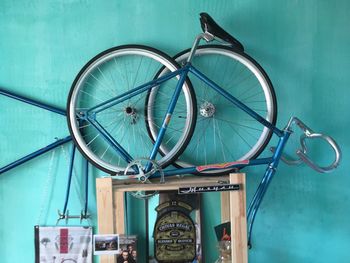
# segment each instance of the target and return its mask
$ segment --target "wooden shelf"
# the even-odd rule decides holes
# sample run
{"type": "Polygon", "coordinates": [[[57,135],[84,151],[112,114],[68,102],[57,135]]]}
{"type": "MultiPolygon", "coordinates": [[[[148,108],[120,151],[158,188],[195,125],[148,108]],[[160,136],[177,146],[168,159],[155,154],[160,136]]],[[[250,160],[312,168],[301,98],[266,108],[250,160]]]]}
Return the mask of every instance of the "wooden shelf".
{"type": "MultiPolygon", "coordinates": [[[[125,234],[124,215],[125,208],[124,195],[125,192],[144,190],[145,191],[164,191],[177,190],[181,187],[210,186],[217,185],[222,185],[222,181],[232,184],[239,184],[242,186],[240,191],[221,192],[221,208],[221,222],[231,221],[232,245],[232,262],[239,263],[248,263],[247,248],[247,231],[246,210],[245,173],[237,173],[226,176],[185,176],[181,177],[175,176],[167,179],[165,183],[160,183],[159,180],[155,180],[150,184],[137,184],[118,180],[114,180],[110,177],[106,178],[100,178],[96,179],[97,208],[98,216],[98,234],[107,234],[114,233],[125,234]]],[[[100,263],[115,263],[117,259],[113,256],[101,256],[100,263]]]]}
{"type": "Polygon", "coordinates": [[[114,191],[123,191],[121,192],[144,190],[156,190],[163,191],[176,190],[180,187],[186,187],[195,186],[199,185],[204,186],[216,185],[221,182],[229,182],[229,176],[210,176],[206,177],[202,176],[173,176],[166,179],[165,183],[159,183],[160,179],[153,179],[151,184],[135,184],[135,181],[131,182],[125,182],[118,180],[112,180],[113,187],[114,191]]]}

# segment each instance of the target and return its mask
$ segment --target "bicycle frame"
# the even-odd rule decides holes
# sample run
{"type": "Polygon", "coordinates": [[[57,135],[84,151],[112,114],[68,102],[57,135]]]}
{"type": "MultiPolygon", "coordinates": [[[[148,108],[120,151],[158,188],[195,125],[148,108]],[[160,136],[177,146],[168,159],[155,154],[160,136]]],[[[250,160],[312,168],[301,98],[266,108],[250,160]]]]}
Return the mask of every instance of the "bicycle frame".
{"type": "MultiPolygon", "coordinates": [[[[262,158],[217,164],[212,164],[201,166],[195,166],[184,168],[178,168],[163,171],[164,176],[192,174],[205,171],[219,170],[226,168],[235,168],[240,169],[248,166],[263,165],[267,165],[268,167],[250,204],[248,210],[249,234],[249,244],[250,242],[252,228],[256,213],[276,170],[282,155],[283,150],[291,133],[288,129],[281,130],[219,86],[198,70],[188,61],[183,67],[173,72],[168,73],[160,77],[111,99],[105,102],[99,104],[88,110],[80,117],[92,124],[103,137],[120,155],[123,159],[129,163],[133,161],[133,157],[129,155],[125,149],[111,136],[108,133],[97,120],[96,114],[141,93],[151,89],[161,84],[174,77],[178,76],[178,81],[166,113],[163,119],[162,124],[149,157],[150,160],[154,160],[158,152],[166,131],[183,85],[189,73],[191,73],[228,100],[234,105],[238,107],[264,126],[271,130],[279,139],[276,149],[271,157],[267,158],[262,158]]],[[[152,165],[149,161],[145,168],[145,172],[150,171],[152,165]]],[[[125,175],[127,176],[116,176],[122,179],[131,178],[134,176],[125,175]]],[[[160,173],[156,173],[152,177],[159,177],[160,173]]],[[[135,167],[135,173],[138,173],[138,169],[135,167]]]]}
{"type": "Polygon", "coordinates": [[[264,126],[273,131],[280,139],[272,157],[268,158],[263,158],[252,160],[247,160],[236,162],[230,162],[222,164],[213,164],[202,166],[196,166],[185,168],[179,168],[164,171],[164,175],[168,176],[172,175],[194,173],[206,171],[217,170],[225,168],[242,168],[246,166],[250,166],[266,164],[271,164],[272,169],[276,169],[283,150],[291,131],[281,130],[227,92],[208,78],[198,70],[188,61],[185,66],[173,72],[165,74],[165,75],[108,100],[99,104],[94,107],[87,110],[86,113],[78,117],[92,124],[103,137],[120,155],[125,161],[129,162],[133,161],[133,157],[109,134],[97,120],[96,114],[141,93],[161,84],[174,77],[179,76],[177,84],[165,115],[163,119],[162,124],[149,157],[150,160],[154,160],[157,154],[168,125],[175,107],[183,85],[188,74],[191,73],[223,96],[233,104],[248,114],[253,118],[264,126]]]}

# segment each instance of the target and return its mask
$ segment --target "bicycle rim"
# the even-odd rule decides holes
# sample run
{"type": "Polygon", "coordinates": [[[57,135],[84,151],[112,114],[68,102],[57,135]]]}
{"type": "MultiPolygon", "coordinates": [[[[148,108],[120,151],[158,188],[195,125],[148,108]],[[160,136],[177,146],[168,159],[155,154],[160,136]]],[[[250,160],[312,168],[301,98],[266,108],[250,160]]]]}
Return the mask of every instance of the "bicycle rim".
{"type": "MultiPolygon", "coordinates": [[[[176,162],[179,167],[185,167],[223,163],[253,159],[257,157],[264,149],[272,136],[272,131],[235,106],[222,96],[191,74],[190,79],[195,90],[197,101],[197,115],[196,128],[191,140],[186,149],[176,162]]],[[[227,47],[214,45],[208,45],[197,48],[192,64],[214,82],[273,124],[276,124],[277,110],[276,97],[271,82],[261,66],[246,54],[227,47]]],[[[185,61],[190,53],[188,49],[174,57],[179,64],[185,61]]],[[[228,173],[231,169],[223,169],[201,173],[208,174],[217,174],[228,173]]]]}
{"type": "MultiPolygon", "coordinates": [[[[126,160],[115,148],[113,141],[117,142],[128,154],[131,160],[139,158],[149,158],[154,142],[149,138],[146,126],[150,123],[145,115],[146,107],[147,89],[136,95],[129,97],[124,96],[127,92],[148,82],[152,81],[161,68],[166,68],[169,73],[178,69],[178,65],[170,57],[159,51],[149,47],[137,45],[127,45],[113,48],[101,53],[88,62],[80,72],[73,83],[68,99],[67,109],[68,125],[72,136],[80,151],[97,167],[111,174],[122,173],[126,168],[130,160],[126,160]],[[119,103],[109,105],[94,115],[93,108],[117,96],[122,96],[119,103]],[[106,134],[100,133],[93,124],[85,119],[87,115],[92,116],[106,132],[106,134]]],[[[163,155],[157,153],[155,160],[160,166],[164,167],[176,159],[186,145],[193,130],[194,121],[192,96],[188,95],[189,84],[185,82],[179,100],[180,104],[184,105],[181,114],[182,118],[176,122],[170,123],[164,139],[168,141],[167,147],[167,154],[163,155]],[[181,131],[172,135],[171,130],[181,131]]],[[[155,87],[166,94],[173,91],[179,77],[175,77],[155,87]]],[[[158,115],[154,118],[165,118],[158,115]]]]}

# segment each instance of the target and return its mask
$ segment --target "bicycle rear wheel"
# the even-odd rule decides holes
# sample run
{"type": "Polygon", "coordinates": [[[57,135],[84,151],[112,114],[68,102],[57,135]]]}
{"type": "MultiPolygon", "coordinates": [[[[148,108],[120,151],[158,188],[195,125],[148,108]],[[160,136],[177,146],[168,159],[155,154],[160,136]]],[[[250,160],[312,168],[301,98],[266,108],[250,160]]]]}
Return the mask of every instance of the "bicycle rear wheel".
{"type": "MultiPolygon", "coordinates": [[[[165,54],[153,48],[137,45],[127,45],[113,48],[102,52],[87,63],[79,73],[73,83],[68,97],[67,108],[68,126],[74,141],[84,156],[97,167],[111,174],[124,174],[125,169],[132,160],[140,158],[149,158],[154,143],[147,134],[147,126],[153,122],[157,123],[165,117],[165,115],[153,115],[153,120],[147,120],[145,112],[147,112],[146,106],[147,92],[151,88],[139,89],[140,86],[153,80],[158,71],[163,68],[168,72],[172,72],[178,69],[177,63],[165,54]],[[137,93],[130,94],[130,90],[137,88],[137,93]]],[[[164,167],[168,165],[179,156],[187,144],[193,131],[195,123],[195,100],[190,81],[185,81],[178,102],[181,108],[176,107],[173,116],[174,121],[170,122],[164,138],[163,149],[166,144],[166,154],[162,155],[158,152],[155,160],[160,166],[164,167]]],[[[152,88],[159,90],[159,93],[172,94],[179,77],[177,76],[152,88]]]]}
{"type": "MultiPolygon", "coordinates": [[[[175,164],[180,167],[187,167],[247,160],[256,158],[264,149],[270,140],[272,132],[257,121],[231,103],[225,98],[194,76],[190,75],[190,79],[195,91],[197,102],[197,119],[196,128],[190,142],[175,164]]],[[[262,67],[246,54],[225,46],[213,45],[206,45],[198,48],[192,62],[194,66],[210,79],[273,124],[276,124],[277,110],[276,96],[271,82],[262,67]]],[[[190,50],[185,50],[174,57],[179,64],[186,62],[189,55],[190,50]]],[[[233,169],[223,169],[214,171],[200,172],[204,174],[220,174],[229,172],[233,169]]]]}

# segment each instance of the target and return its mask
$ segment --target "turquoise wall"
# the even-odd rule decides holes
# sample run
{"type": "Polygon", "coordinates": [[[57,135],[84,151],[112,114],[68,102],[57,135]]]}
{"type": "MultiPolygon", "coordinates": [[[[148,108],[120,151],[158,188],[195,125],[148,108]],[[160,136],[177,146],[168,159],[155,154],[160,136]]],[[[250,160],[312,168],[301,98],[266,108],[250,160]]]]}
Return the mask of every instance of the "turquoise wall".
{"type": "MultiPolygon", "coordinates": [[[[95,54],[111,46],[129,43],[141,43],[151,45],[172,55],[192,44],[193,37],[199,32],[198,13],[206,10],[228,31],[233,33],[246,46],[246,51],[264,66],[272,81],[277,94],[279,106],[278,124],[283,127],[290,116],[297,115],[316,130],[326,132],[334,136],[342,147],[344,156],[342,164],[336,172],[328,175],[321,175],[304,166],[290,168],[283,163],[267,194],[257,218],[253,239],[254,247],[249,253],[250,262],[291,262],[348,263],[348,250],[350,243],[349,178],[348,174],[350,145],[347,135],[350,125],[348,115],[350,73],[350,45],[349,24],[350,2],[345,0],[312,0],[306,1],[288,0],[185,1],[158,0],[146,1],[128,0],[108,1],[70,0],[62,1],[54,0],[48,1],[0,0],[0,86],[56,106],[64,108],[66,97],[73,79],[81,67],[95,54]]],[[[0,176],[0,259],[1,263],[34,262],[33,226],[38,223],[50,225],[55,224],[57,208],[62,210],[68,166],[67,156],[68,146],[55,151],[54,156],[50,153],[0,176]]],[[[64,137],[67,133],[65,118],[0,96],[0,166],[53,141],[55,137],[64,137]]],[[[208,232],[205,239],[207,262],[213,262],[216,256],[212,231],[208,226],[219,222],[219,214],[213,213],[219,197],[206,195],[204,211],[208,232]]],[[[70,207],[71,213],[81,213],[81,168],[78,162],[70,207]]],[[[248,169],[248,200],[252,194],[259,180],[262,168],[248,169]]],[[[93,215],[92,226],[96,221],[95,194],[91,188],[89,208],[93,215]]],[[[90,186],[94,188],[94,177],[102,174],[96,170],[90,178],[90,186]]]]}

